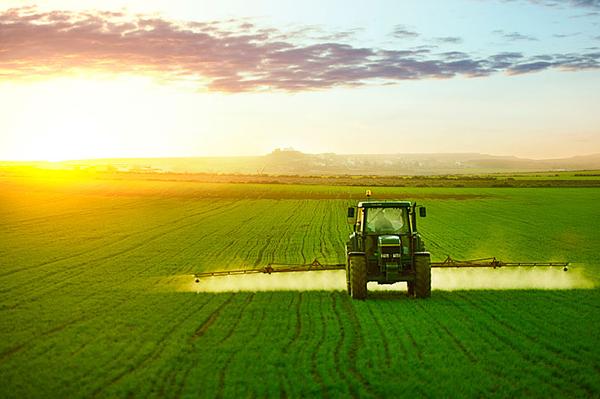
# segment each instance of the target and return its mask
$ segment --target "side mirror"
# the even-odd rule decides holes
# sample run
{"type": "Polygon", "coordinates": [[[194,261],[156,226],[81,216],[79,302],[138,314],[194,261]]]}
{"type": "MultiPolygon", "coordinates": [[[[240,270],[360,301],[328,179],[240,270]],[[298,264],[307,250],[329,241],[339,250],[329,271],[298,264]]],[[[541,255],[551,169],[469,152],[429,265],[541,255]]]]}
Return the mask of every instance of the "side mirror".
{"type": "Polygon", "coordinates": [[[419,216],[422,217],[426,217],[426,208],[424,207],[420,207],[419,210],[419,216]]]}
{"type": "Polygon", "coordinates": [[[347,212],[348,224],[354,224],[355,222],[355,208],[353,207],[349,207],[347,212]]]}

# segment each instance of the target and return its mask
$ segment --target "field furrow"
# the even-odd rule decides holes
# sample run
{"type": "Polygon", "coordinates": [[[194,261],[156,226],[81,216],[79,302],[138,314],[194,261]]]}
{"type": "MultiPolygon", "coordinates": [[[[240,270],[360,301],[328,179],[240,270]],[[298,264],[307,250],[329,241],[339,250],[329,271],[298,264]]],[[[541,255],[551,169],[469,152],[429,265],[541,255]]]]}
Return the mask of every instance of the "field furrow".
{"type": "MultiPolygon", "coordinates": [[[[0,295],[0,397],[136,397],[151,398],[218,397],[598,397],[600,392],[600,291],[589,284],[578,289],[434,290],[430,299],[417,300],[406,297],[406,284],[399,284],[395,291],[370,291],[367,301],[352,301],[345,291],[314,291],[308,278],[289,291],[258,291],[270,287],[269,276],[257,283],[256,290],[235,292],[234,278],[228,292],[194,292],[193,272],[259,267],[272,263],[309,263],[315,258],[326,264],[345,261],[344,245],[351,229],[346,223],[346,209],[364,196],[364,187],[245,184],[216,184],[169,181],[98,181],[87,185],[16,183],[5,177],[0,182],[0,295]]],[[[418,221],[433,259],[496,256],[504,260],[568,260],[578,263],[571,269],[592,283],[600,282],[598,188],[476,189],[385,187],[376,192],[385,198],[416,199],[428,207],[428,217],[418,221]]]]}

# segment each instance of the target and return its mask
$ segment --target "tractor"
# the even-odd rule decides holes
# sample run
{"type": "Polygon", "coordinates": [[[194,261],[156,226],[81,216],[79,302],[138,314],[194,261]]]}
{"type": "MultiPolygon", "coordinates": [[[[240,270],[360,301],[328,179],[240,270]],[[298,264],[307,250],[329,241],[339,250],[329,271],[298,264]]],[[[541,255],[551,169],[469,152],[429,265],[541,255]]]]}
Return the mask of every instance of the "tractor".
{"type": "Polygon", "coordinates": [[[426,217],[426,208],[407,201],[362,201],[357,206],[348,208],[348,223],[354,226],[346,245],[346,278],[348,293],[355,299],[365,299],[367,295],[367,282],[376,282],[380,284],[393,284],[399,282],[407,282],[409,297],[426,298],[431,295],[431,266],[430,253],[425,250],[425,245],[417,229],[417,210],[420,217],[426,217]]]}
{"type": "Polygon", "coordinates": [[[200,283],[202,278],[221,276],[260,273],[270,274],[284,272],[297,272],[339,270],[345,269],[347,290],[353,299],[367,299],[367,282],[376,282],[380,284],[392,284],[406,281],[408,297],[427,298],[431,296],[431,268],[487,268],[514,267],[562,267],[564,271],[568,270],[569,262],[504,262],[494,257],[470,260],[456,260],[448,256],[444,261],[432,262],[430,253],[426,251],[423,240],[417,229],[417,212],[420,217],[426,217],[426,208],[413,202],[401,200],[371,200],[371,191],[367,190],[367,200],[358,202],[357,206],[348,208],[347,218],[353,229],[346,244],[346,263],[323,264],[317,259],[308,264],[294,264],[270,263],[260,268],[247,268],[235,270],[207,271],[194,274],[195,283],[200,283]]]}

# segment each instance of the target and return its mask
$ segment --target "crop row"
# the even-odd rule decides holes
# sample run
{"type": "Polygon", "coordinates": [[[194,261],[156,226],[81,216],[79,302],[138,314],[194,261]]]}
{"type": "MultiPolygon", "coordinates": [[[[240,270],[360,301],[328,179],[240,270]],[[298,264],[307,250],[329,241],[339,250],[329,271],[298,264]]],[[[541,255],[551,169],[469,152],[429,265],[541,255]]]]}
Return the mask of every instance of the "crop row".
{"type": "Polygon", "coordinates": [[[569,301],[575,301],[592,310],[599,300],[597,292],[568,292],[558,302],[552,293],[520,291],[494,292],[437,293],[430,301],[414,301],[401,296],[375,294],[368,302],[353,302],[342,292],[292,292],[141,295],[114,308],[47,333],[21,351],[0,357],[3,384],[2,397],[36,396],[42,392],[52,392],[60,396],[126,396],[149,397],[210,396],[347,396],[376,397],[399,393],[420,396],[525,396],[578,397],[593,396],[598,393],[598,342],[594,332],[599,321],[597,311],[575,324],[570,321],[574,312],[569,301]],[[553,318],[548,318],[548,302],[552,303],[553,318]]]}
{"type": "MultiPolygon", "coordinates": [[[[398,292],[371,292],[368,302],[352,302],[344,292],[253,292],[213,294],[175,291],[173,282],[196,271],[261,266],[271,262],[304,263],[316,258],[325,262],[341,262],[349,228],[345,222],[345,207],[356,202],[350,198],[362,188],[247,185],[228,186],[141,182],[133,185],[101,183],[74,187],[0,182],[0,233],[0,397],[64,397],[127,396],[148,397],[215,396],[454,396],[596,396],[600,390],[599,294],[597,290],[545,291],[434,291],[431,300],[413,301],[398,292]]],[[[428,217],[419,222],[433,256],[477,257],[490,255],[517,260],[569,260],[580,263],[591,279],[599,278],[597,250],[600,240],[595,228],[600,222],[595,206],[599,197],[597,189],[472,190],[386,188],[387,195],[419,200],[428,206],[428,217]]]]}

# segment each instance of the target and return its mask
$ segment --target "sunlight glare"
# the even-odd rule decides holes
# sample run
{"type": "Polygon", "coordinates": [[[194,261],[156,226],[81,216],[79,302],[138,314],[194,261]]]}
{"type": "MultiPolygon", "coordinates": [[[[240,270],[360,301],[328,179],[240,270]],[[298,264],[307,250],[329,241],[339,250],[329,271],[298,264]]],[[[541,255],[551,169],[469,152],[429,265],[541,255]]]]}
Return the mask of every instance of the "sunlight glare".
{"type": "Polygon", "coordinates": [[[148,92],[154,88],[151,79],[139,77],[121,77],[109,79],[65,78],[29,83],[29,90],[16,90],[12,127],[16,133],[9,144],[13,147],[14,160],[44,160],[53,162],[69,160],[107,158],[126,154],[139,147],[148,146],[147,133],[148,119],[148,92]]]}

